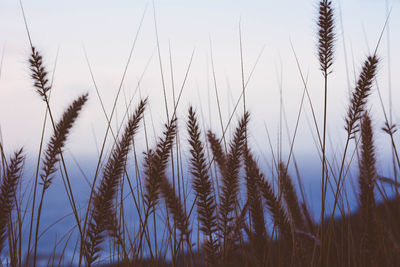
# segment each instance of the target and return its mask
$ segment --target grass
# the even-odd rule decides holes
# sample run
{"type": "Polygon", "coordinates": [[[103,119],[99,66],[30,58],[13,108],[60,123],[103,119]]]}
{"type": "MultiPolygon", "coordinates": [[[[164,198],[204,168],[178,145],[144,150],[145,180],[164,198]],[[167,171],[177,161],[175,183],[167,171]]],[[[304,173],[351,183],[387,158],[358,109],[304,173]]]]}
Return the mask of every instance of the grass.
{"type": "MultiPolygon", "coordinates": [[[[138,99],[136,109],[130,113],[132,100],[126,103],[123,122],[119,122],[116,133],[111,125],[134,46],[132,47],[110,115],[106,114],[101,97],[97,93],[107,121],[107,128],[93,179],[88,179],[91,189],[83,206],[76,202],[76,192],[70,181],[70,169],[63,156],[69,134],[90,96],[86,94],[77,97],[57,120],[53,114],[50,100],[52,85],[40,51],[34,47],[26,24],[31,50],[29,69],[34,87],[46,109],[35,176],[31,188],[20,190],[24,180],[23,169],[26,156],[21,147],[8,159],[1,143],[0,230],[0,257],[4,266],[36,266],[42,264],[38,254],[39,240],[45,231],[41,232],[40,223],[47,202],[52,200],[45,197],[55,178],[62,180],[74,221],[70,231],[65,230],[63,247],[59,250],[56,239],[53,251],[48,251],[47,265],[112,266],[370,266],[396,266],[400,264],[400,201],[398,194],[397,174],[400,164],[395,138],[396,127],[386,115],[386,110],[381,98],[382,109],[385,117],[383,132],[390,138],[393,160],[394,177],[383,177],[378,174],[375,141],[374,115],[369,110],[371,93],[376,89],[380,93],[376,79],[380,64],[378,50],[384,29],[373,54],[366,57],[350,96],[343,125],[343,131],[346,135],[340,156],[328,157],[333,151],[327,150],[328,79],[334,63],[337,37],[334,5],[330,0],[320,0],[318,9],[316,53],[324,80],[321,88],[324,94],[322,123],[317,121],[312,103],[303,74],[304,92],[296,123],[296,130],[290,141],[289,159],[282,159],[282,129],[284,110],[280,110],[280,137],[278,143],[270,145],[279,147],[278,156],[273,155],[273,174],[266,174],[250,146],[248,125],[252,121],[246,101],[246,88],[248,81],[244,76],[242,33],[239,25],[240,42],[241,94],[227,123],[223,121],[212,52],[211,63],[221,133],[217,134],[203,126],[198,104],[189,107],[187,118],[179,118],[176,113],[192,62],[194,51],[191,56],[180,91],[176,98],[173,84],[174,109],[169,111],[155,16],[157,44],[167,121],[153,148],[147,138],[146,113],[151,99],[138,99]],[[293,150],[299,120],[306,95],[312,110],[316,142],[321,160],[321,202],[320,219],[317,223],[309,210],[293,150]],[[345,182],[354,155],[357,159],[358,170],[356,197],[360,209],[352,214],[345,207],[351,197],[345,182]],[[241,98],[243,102],[243,113],[229,139],[228,130],[241,98]],[[146,151],[137,151],[136,136],[141,130],[146,134],[146,151]],[[52,133],[46,146],[45,126],[50,121],[52,133]],[[113,140],[110,154],[106,154],[106,143],[110,132],[113,140]],[[299,179],[295,183],[289,165],[293,161],[299,179]],[[331,207],[326,200],[329,187],[335,197],[331,207]],[[137,221],[132,224],[129,215],[136,214],[137,221]],[[76,241],[72,254],[65,251],[76,241]],[[133,164],[136,169],[135,173],[129,173],[133,164]],[[129,160],[132,153],[135,159],[133,163],[129,160]],[[185,132],[179,124],[187,126],[185,132]],[[162,231],[159,226],[165,224],[162,231]]],[[[173,78],[171,49],[169,50],[172,82],[173,78]]],[[[51,227],[57,227],[56,221],[51,227]]]]}

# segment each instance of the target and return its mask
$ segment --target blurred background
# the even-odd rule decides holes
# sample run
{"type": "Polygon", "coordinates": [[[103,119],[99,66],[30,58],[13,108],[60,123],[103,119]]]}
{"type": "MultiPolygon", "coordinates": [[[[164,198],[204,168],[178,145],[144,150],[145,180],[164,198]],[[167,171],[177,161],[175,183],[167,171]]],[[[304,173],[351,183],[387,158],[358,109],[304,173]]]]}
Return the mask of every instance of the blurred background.
{"type": "MultiPolygon", "coordinates": [[[[220,101],[222,121],[225,127],[242,91],[242,77],[239,27],[241,31],[244,80],[246,84],[246,102],[251,115],[251,140],[260,151],[268,152],[267,128],[273,143],[277,142],[280,119],[280,92],[288,123],[289,132],[293,135],[304,86],[295,57],[295,52],[315,110],[318,123],[322,126],[323,78],[318,65],[316,46],[317,3],[313,1],[190,1],[184,0],[138,1],[52,1],[36,0],[23,2],[33,44],[41,51],[50,74],[54,75],[51,105],[57,118],[65,107],[80,93],[89,92],[90,100],[69,139],[68,149],[78,156],[97,156],[97,145],[102,142],[107,124],[95,88],[95,82],[107,113],[110,114],[115,97],[121,84],[122,88],[112,126],[121,125],[127,102],[133,99],[133,104],[137,103],[140,95],[149,96],[152,121],[148,133],[151,140],[166,120],[164,93],[165,89],[169,113],[173,111],[173,97],[178,98],[186,73],[188,74],[177,110],[179,118],[186,119],[187,108],[190,104],[202,111],[205,128],[221,133],[215,87],[220,101]],[[122,82],[123,73],[127,66],[126,74],[122,82]],[[193,59],[188,70],[192,52],[193,59]],[[88,66],[92,68],[93,80],[88,66]],[[132,49],[132,58],[127,64],[132,49]]],[[[375,48],[389,12],[392,11],[378,51],[381,61],[377,80],[385,106],[389,108],[389,93],[391,88],[393,103],[398,97],[399,76],[395,75],[400,63],[400,34],[396,29],[400,26],[399,1],[350,0],[336,2],[336,50],[333,72],[329,79],[328,132],[334,147],[328,146],[328,151],[338,149],[336,144],[344,137],[343,123],[348,101],[348,91],[353,88],[363,61],[375,48]]],[[[0,29],[1,72],[0,81],[0,121],[2,137],[7,151],[22,144],[30,151],[37,151],[45,107],[37,96],[30,79],[27,61],[30,50],[19,1],[3,0],[1,4],[0,29]]],[[[317,155],[312,137],[316,128],[310,128],[307,118],[311,121],[309,101],[305,101],[294,148],[297,154],[317,155]]],[[[376,89],[373,90],[371,109],[377,131],[382,127],[383,114],[376,89]]],[[[283,155],[290,150],[284,126],[282,139],[283,155]]],[[[399,118],[397,105],[393,105],[393,121],[399,118]]],[[[233,119],[242,114],[243,106],[240,102],[233,119]]]]}

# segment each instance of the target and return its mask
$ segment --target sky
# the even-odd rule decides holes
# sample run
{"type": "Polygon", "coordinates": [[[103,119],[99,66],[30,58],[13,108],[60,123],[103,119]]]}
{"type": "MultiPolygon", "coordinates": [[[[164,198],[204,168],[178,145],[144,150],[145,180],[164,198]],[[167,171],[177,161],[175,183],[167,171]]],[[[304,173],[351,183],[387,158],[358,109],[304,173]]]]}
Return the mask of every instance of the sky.
{"type": "MultiPolygon", "coordinates": [[[[165,87],[169,117],[173,112],[174,102],[182,88],[182,93],[177,109],[180,127],[185,127],[188,107],[192,104],[201,116],[202,125],[222,136],[217,103],[216,88],[221,107],[222,122],[225,127],[242,90],[240,35],[242,43],[243,75],[246,84],[246,107],[251,112],[250,137],[254,148],[267,162],[271,154],[266,131],[270,134],[275,154],[279,128],[280,92],[286,114],[289,134],[293,134],[304,88],[295,54],[315,108],[318,124],[322,126],[323,90],[323,78],[318,65],[316,42],[317,1],[295,1],[291,0],[271,1],[206,0],[106,1],[77,1],[23,0],[23,5],[33,43],[41,52],[50,75],[54,75],[51,105],[55,117],[59,118],[66,107],[79,95],[88,91],[90,98],[68,140],[67,151],[76,156],[96,156],[103,139],[107,125],[95,87],[97,87],[106,112],[110,115],[119,87],[121,91],[112,125],[115,131],[123,121],[127,103],[132,99],[131,111],[138,102],[140,95],[149,97],[150,105],[146,113],[147,129],[150,145],[154,144],[155,137],[160,135],[163,124],[167,118],[163,91],[165,87]],[[127,63],[132,48],[131,60],[127,63]]],[[[399,120],[399,109],[395,104],[399,97],[398,88],[400,77],[396,75],[400,62],[400,31],[400,1],[344,0],[334,1],[336,25],[335,59],[332,73],[329,77],[328,124],[329,150],[332,157],[344,144],[344,118],[348,102],[348,91],[352,90],[363,61],[375,48],[390,9],[391,15],[377,53],[381,59],[377,80],[385,107],[389,108],[389,87],[392,91],[394,123],[399,120]]],[[[2,57],[0,84],[0,128],[5,149],[9,152],[23,145],[34,159],[40,141],[41,129],[46,107],[33,88],[28,66],[29,44],[19,2],[15,0],[2,0],[0,4],[0,50],[2,57]]],[[[311,120],[310,106],[306,100],[302,113],[294,149],[301,156],[314,155],[309,159],[318,160],[318,153],[312,137],[315,133],[311,120]]],[[[376,88],[369,104],[377,135],[382,135],[383,115],[376,88]]],[[[388,139],[377,137],[378,154],[387,155],[388,139]]],[[[287,155],[290,148],[285,124],[283,124],[283,154],[287,155]]],[[[244,109],[241,101],[230,126],[235,126],[244,109]]],[[[145,148],[144,130],[137,135],[137,145],[145,148]]],[[[47,126],[46,141],[52,130],[47,126]]]]}

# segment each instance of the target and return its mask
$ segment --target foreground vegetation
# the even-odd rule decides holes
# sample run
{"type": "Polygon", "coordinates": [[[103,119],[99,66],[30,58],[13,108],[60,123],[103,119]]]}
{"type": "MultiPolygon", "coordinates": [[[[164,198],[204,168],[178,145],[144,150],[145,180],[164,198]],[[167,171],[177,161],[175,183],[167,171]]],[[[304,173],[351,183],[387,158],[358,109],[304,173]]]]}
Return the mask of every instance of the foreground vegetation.
{"type": "MultiPolygon", "coordinates": [[[[378,48],[364,60],[356,85],[350,96],[344,127],[347,136],[337,172],[326,156],[328,78],[334,63],[335,33],[334,12],[331,1],[323,0],[319,2],[318,33],[318,56],[324,80],[324,118],[321,131],[317,130],[318,146],[321,153],[321,214],[319,222],[315,222],[304,199],[298,197],[296,187],[288,168],[290,157],[286,161],[274,157],[274,167],[278,177],[269,177],[264,174],[249,144],[247,127],[251,117],[243,100],[244,112],[233,133],[231,140],[227,140],[226,135],[218,136],[211,130],[203,131],[196,108],[190,106],[186,118],[177,118],[175,108],[155,146],[144,152],[143,173],[128,174],[128,155],[133,149],[136,135],[144,123],[144,113],[149,101],[145,98],[139,101],[134,112],[129,113],[120,133],[113,133],[110,124],[114,111],[107,117],[108,125],[85,211],[79,212],[63,155],[68,135],[88,99],[88,93],[77,97],[64,112],[61,118],[54,118],[49,100],[52,87],[41,55],[31,43],[30,71],[34,87],[47,109],[46,116],[50,121],[53,132],[46,145],[43,131],[35,176],[31,204],[26,206],[19,196],[25,156],[22,148],[7,158],[1,143],[0,229],[0,251],[3,264],[12,266],[37,265],[39,232],[45,197],[54,179],[62,179],[75,222],[74,230],[77,235],[78,249],[74,252],[75,259],[64,258],[69,237],[58,259],[49,251],[48,265],[66,265],[74,263],[87,266],[105,265],[204,266],[396,266],[400,264],[400,229],[399,225],[400,213],[397,174],[400,163],[394,138],[396,127],[386,118],[384,130],[392,142],[394,179],[382,177],[377,173],[373,124],[368,109],[368,98],[372,91],[379,63],[378,48]],[[346,213],[348,197],[345,187],[349,158],[358,155],[358,193],[359,211],[353,214],[346,213]],[[179,169],[184,164],[190,166],[189,184],[194,188],[192,197],[182,194],[185,183],[183,176],[170,171],[170,167],[179,169]],[[184,146],[191,150],[186,163],[182,163],[178,120],[186,123],[187,139],[184,146]],[[157,233],[155,213],[159,210],[164,210],[167,233],[157,233]],[[128,208],[137,213],[139,227],[132,231],[125,213],[128,208]],[[107,135],[112,135],[114,141],[111,153],[106,156],[104,151],[107,135]],[[333,207],[327,207],[327,192],[331,186],[334,196],[333,207]],[[123,192],[125,182],[129,184],[130,207],[123,192]],[[386,192],[383,184],[393,185],[394,192],[386,192]],[[157,245],[157,236],[164,235],[163,243],[157,245]],[[350,151],[350,145],[354,142],[356,151],[350,151]],[[242,199],[239,194],[245,190],[246,198],[242,199]],[[376,193],[379,193],[382,203],[377,202],[376,193]],[[21,249],[26,241],[28,250],[21,249]],[[100,163],[106,158],[105,167],[100,163]],[[279,181],[275,187],[273,179],[279,181]]],[[[135,168],[142,169],[139,162],[135,160],[135,168]]],[[[314,115],[314,124],[318,125],[314,115]]]]}

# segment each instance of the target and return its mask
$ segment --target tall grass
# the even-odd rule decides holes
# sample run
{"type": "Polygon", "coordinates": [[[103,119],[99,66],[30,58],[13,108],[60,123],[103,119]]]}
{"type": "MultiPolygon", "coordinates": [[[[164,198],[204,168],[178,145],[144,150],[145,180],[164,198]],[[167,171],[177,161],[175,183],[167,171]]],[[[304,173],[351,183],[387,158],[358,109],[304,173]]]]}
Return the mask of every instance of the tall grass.
{"type": "MultiPolygon", "coordinates": [[[[212,54],[212,69],[222,135],[218,138],[212,129],[207,129],[197,110],[199,103],[189,107],[187,118],[179,118],[176,111],[192,60],[192,55],[178,99],[173,90],[174,110],[170,117],[157,31],[157,44],[167,121],[151,149],[145,117],[151,99],[140,100],[134,112],[130,112],[130,102],[126,106],[124,120],[117,125],[118,131],[114,133],[111,124],[128,65],[126,65],[110,117],[105,111],[102,100],[98,93],[107,122],[107,129],[95,173],[88,182],[91,188],[82,214],[75,200],[78,189],[71,186],[68,165],[63,156],[69,135],[88,99],[88,94],[82,94],[69,105],[58,120],[53,115],[50,100],[52,86],[42,54],[30,43],[29,69],[34,88],[44,103],[52,129],[47,145],[42,147],[46,124],[42,125],[42,138],[37,160],[37,170],[31,188],[24,183],[23,168],[26,156],[21,147],[8,160],[1,140],[0,227],[0,248],[1,264],[8,266],[35,266],[43,263],[39,260],[40,238],[47,230],[40,227],[43,214],[49,212],[45,207],[51,199],[45,197],[55,179],[62,180],[74,221],[62,240],[64,247],[60,250],[56,239],[53,251],[48,251],[48,265],[113,266],[375,266],[398,266],[400,262],[400,206],[399,199],[393,197],[399,186],[396,178],[379,176],[377,165],[379,150],[375,149],[376,140],[374,115],[370,110],[369,98],[375,87],[379,64],[378,47],[364,61],[354,88],[350,95],[344,121],[344,146],[338,158],[327,149],[329,97],[328,77],[333,71],[336,31],[335,9],[333,1],[321,0],[318,7],[317,22],[317,49],[319,68],[324,77],[323,122],[319,124],[313,111],[313,118],[316,129],[318,152],[321,158],[321,198],[320,221],[315,221],[302,190],[301,198],[297,197],[303,182],[301,173],[296,173],[299,182],[294,183],[291,162],[299,172],[293,152],[294,135],[286,165],[279,143],[279,157],[274,159],[271,173],[266,173],[252,147],[250,109],[246,102],[242,39],[240,26],[240,48],[243,112],[231,134],[227,132],[232,117],[239,112],[235,109],[227,123],[223,122],[212,54]],[[350,191],[345,182],[353,155],[357,155],[357,187],[354,192],[359,204],[359,210],[349,214],[350,191]],[[147,150],[138,152],[137,138],[142,120],[147,150]],[[107,135],[110,130],[114,138],[109,155],[105,156],[107,135]],[[180,134],[179,124],[182,120],[186,123],[186,134],[180,134]],[[334,197],[332,205],[327,201],[328,188],[334,197]],[[66,253],[72,242],[76,244],[72,252],[66,253]],[[343,216],[335,217],[337,207],[343,216]],[[135,167],[135,175],[130,175],[131,167],[135,167]],[[350,147],[353,140],[355,144],[351,155],[350,147]],[[131,213],[138,219],[132,222],[131,213]],[[134,161],[130,160],[130,153],[134,154],[134,161]]],[[[400,166],[395,139],[395,126],[387,117],[382,130],[389,135],[395,160],[392,167],[396,174],[400,166]]],[[[296,125],[297,130],[303,104],[303,100],[296,125]]],[[[170,55],[171,75],[173,80],[171,53],[170,55]]]]}
{"type": "Polygon", "coordinates": [[[120,181],[126,165],[127,157],[133,138],[139,127],[139,123],[143,115],[147,100],[143,100],[139,104],[136,111],[129,120],[122,136],[109,158],[106,166],[99,186],[94,194],[90,216],[89,225],[87,232],[87,238],[85,239],[84,248],[87,265],[91,266],[95,260],[99,257],[100,246],[105,237],[104,232],[107,231],[111,236],[116,238],[124,251],[124,256],[128,256],[120,232],[121,230],[117,218],[117,212],[114,203],[120,181]]]}
{"type": "MultiPolygon", "coordinates": [[[[328,176],[326,170],[326,138],[327,118],[328,96],[328,76],[331,72],[334,58],[334,48],[335,34],[334,29],[335,25],[334,20],[334,14],[332,4],[332,2],[327,0],[323,0],[319,2],[318,34],[318,52],[320,67],[324,77],[324,114],[323,127],[322,150],[322,193],[321,224],[321,231],[320,236],[322,244],[324,244],[324,226],[325,206],[328,176]]],[[[323,253],[321,253],[321,258],[323,257],[323,253]]]]}

